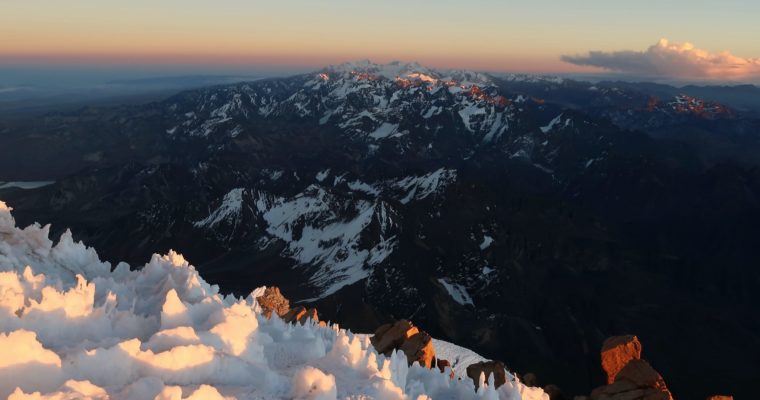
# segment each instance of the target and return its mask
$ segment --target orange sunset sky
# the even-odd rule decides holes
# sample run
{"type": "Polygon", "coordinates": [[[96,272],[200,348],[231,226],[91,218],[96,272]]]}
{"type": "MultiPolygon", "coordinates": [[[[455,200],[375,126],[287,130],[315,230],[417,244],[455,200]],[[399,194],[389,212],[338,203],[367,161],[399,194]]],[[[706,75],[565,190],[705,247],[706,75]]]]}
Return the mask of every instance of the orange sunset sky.
{"type": "MultiPolygon", "coordinates": [[[[417,61],[432,66],[520,72],[594,72],[630,68],[603,60],[567,59],[561,57],[587,54],[592,50],[610,54],[623,50],[646,52],[664,37],[677,44],[692,42],[701,53],[697,61],[715,62],[744,63],[736,77],[754,76],[760,51],[756,38],[760,37],[760,4],[748,1],[698,2],[682,0],[622,2],[594,0],[574,2],[562,1],[395,1],[372,2],[333,0],[326,1],[184,0],[136,0],[125,2],[94,0],[4,0],[0,6],[0,65],[27,64],[67,64],[110,65],[159,64],[230,66],[255,65],[309,67],[367,58],[380,62],[395,60],[417,61]]],[[[698,72],[706,77],[717,72],[698,72]]]]}

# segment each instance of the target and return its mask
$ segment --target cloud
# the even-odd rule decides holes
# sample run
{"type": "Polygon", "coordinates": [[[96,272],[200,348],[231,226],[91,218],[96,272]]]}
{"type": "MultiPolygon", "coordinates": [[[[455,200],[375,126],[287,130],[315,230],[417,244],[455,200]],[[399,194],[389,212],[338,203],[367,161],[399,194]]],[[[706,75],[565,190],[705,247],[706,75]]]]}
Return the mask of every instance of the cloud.
{"type": "Polygon", "coordinates": [[[737,80],[756,79],[760,78],[760,58],[744,58],[736,56],[727,51],[716,53],[697,48],[692,43],[672,43],[665,39],[661,39],[657,44],[650,46],[646,51],[618,51],[612,52],[592,51],[584,55],[564,55],[561,59],[566,62],[577,65],[598,67],[611,71],[655,78],[696,79],[701,80],[737,80]]]}

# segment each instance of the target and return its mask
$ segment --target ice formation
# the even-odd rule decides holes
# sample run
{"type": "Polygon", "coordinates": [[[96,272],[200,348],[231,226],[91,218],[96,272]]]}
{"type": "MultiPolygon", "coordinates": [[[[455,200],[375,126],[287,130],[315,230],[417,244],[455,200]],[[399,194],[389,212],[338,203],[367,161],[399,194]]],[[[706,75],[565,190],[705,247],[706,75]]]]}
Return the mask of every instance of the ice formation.
{"type": "Polygon", "coordinates": [[[469,379],[451,380],[447,374],[408,364],[403,354],[379,355],[370,345],[368,335],[356,335],[333,324],[323,328],[312,322],[290,325],[273,316],[270,321],[263,317],[255,299],[264,289],[256,289],[246,298],[220,295],[218,287],[208,284],[182,256],[174,252],[162,256],[156,255],[141,269],[132,270],[123,262],[114,267],[100,260],[94,250],[74,241],[67,231],[56,245],[48,238],[49,226],[34,225],[19,230],[6,204],[0,201],[0,390],[0,398],[27,399],[292,399],[374,398],[379,399],[549,399],[540,389],[528,388],[513,378],[497,389],[485,384],[477,392],[469,379]]]}

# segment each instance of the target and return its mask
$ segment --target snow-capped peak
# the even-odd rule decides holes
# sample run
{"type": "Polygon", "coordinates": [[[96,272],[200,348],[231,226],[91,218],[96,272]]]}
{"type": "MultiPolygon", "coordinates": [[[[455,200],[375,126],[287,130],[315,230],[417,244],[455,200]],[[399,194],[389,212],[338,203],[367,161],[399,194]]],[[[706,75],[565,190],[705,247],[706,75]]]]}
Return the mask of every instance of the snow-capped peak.
{"type": "Polygon", "coordinates": [[[508,129],[514,110],[510,107],[511,101],[501,94],[498,86],[493,78],[483,73],[461,70],[439,70],[423,66],[416,62],[379,64],[364,60],[336,65],[286,80],[270,80],[205,91],[192,107],[184,108],[178,103],[172,104],[169,111],[177,117],[170,124],[166,132],[174,137],[191,136],[209,138],[221,135],[237,138],[255,116],[266,118],[293,117],[301,119],[315,119],[321,125],[333,125],[354,138],[367,141],[369,148],[383,141],[407,141],[413,132],[433,135],[444,126],[474,135],[482,143],[497,141],[508,129]]]}
{"type": "Polygon", "coordinates": [[[469,87],[477,85],[486,86],[493,84],[492,79],[484,73],[464,70],[439,70],[430,68],[415,62],[406,63],[398,61],[394,61],[386,64],[379,64],[366,60],[361,60],[327,67],[317,74],[328,74],[353,76],[359,79],[370,80],[382,79],[408,81],[418,81],[433,84],[442,83],[449,86],[453,85],[469,87]]]}
{"type": "Polygon", "coordinates": [[[385,78],[390,80],[409,77],[415,74],[430,77],[434,79],[439,77],[439,73],[415,62],[409,63],[404,63],[397,61],[385,64],[377,64],[367,60],[352,62],[348,62],[341,64],[327,67],[326,71],[330,73],[341,74],[367,75],[376,78],[385,78]]]}

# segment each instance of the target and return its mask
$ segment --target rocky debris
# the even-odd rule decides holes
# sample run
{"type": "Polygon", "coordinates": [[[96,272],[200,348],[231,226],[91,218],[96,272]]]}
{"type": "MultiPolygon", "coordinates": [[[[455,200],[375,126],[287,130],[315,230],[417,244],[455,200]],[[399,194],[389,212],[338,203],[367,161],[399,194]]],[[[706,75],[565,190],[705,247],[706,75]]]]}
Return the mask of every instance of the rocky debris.
{"type": "Polygon", "coordinates": [[[490,375],[494,375],[494,384],[496,388],[506,383],[506,367],[504,363],[500,361],[483,361],[467,366],[466,372],[468,377],[472,379],[476,387],[479,389],[480,377],[483,373],[487,382],[490,375]]]}
{"type": "Polygon", "coordinates": [[[607,383],[612,385],[618,373],[621,370],[632,360],[637,360],[641,358],[641,353],[642,347],[637,337],[633,335],[625,335],[623,336],[613,336],[604,341],[601,352],[601,361],[602,367],[607,375],[607,383]]]}
{"type": "Polygon", "coordinates": [[[257,301],[262,310],[263,315],[269,320],[273,312],[274,313],[281,317],[287,313],[290,309],[289,300],[282,295],[278,287],[267,287],[265,290],[263,295],[256,298],[257,301]]]}
{"type": "Polygon", "coordinates": [[[601,352],[601,364],[608,377],[608,384],[597,388],[592,391],[590,398],[594,400],[672,400],[673,398],[662,377],[647,361],[640,359],[642,346],[634,335],[611,337],[604,342],[601,352]]]}

